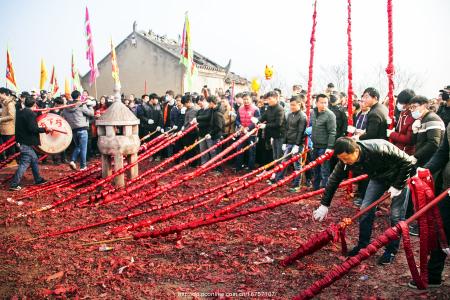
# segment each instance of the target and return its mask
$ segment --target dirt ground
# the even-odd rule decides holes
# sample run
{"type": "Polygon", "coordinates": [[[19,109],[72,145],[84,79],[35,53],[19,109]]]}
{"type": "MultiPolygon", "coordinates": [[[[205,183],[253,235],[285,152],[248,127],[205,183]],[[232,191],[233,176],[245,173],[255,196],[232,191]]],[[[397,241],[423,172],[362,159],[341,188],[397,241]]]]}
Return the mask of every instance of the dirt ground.
{"type": "MultiPolygon", "coordinates": [[[[278,262],[315,233],[324,229],[332,223],[353,215],[358,210],[351,201],[346,200],[342,191],[335,197],[328,219],[322,223],[312,222],[311,212],[319,203],[319,198],[313,198],[233,220],[183,232],[180,241],[175,234],[160,238],[125,241],[108,244],[114,249],[99,252],[99,245],[85,247],[83,243],[112,238],[104,233],[110,229],[128,222],[134,222],[178,209],[183,205],[145,215],[129,220],[50,238],[31,241],[25,240],[45,233],[97,221],[124,214],[118,211],[124,205],[115,204],[84,208],[76,208],[70,205],[0,226],[0,299],[154,299],[211,299],[215,298],[278,299],[291,298],[320,278],[334,266],[345,260],[340,251],[340,243],[332,244],[286,268],[280,266],[278,262]]],[[[382,267],[375,264],[378,255],[370,258],[320,294],[319,299],[377,298],[386,299],[448,299],[450,295],[450,264],[448,260],[444,274],[446,280],[442,288],[426,291],[412,290],[406,286],[411,277],[402,249],[394,264],[382,267]]],[[[22,192],[9,192],[4,185],[0,193],[0,220],[49,204],[74,191],[54,191],[35,194],[32,199],[25,199],[23,206],[6,199],[16,199],[22,192]]],[[[161,203],[187,195],[226,181],[236,175],[226,168],[224,174],[210,173],[172,190],[152,203],[161,203]]],[[[155,229],[197,218],[215,210],[217,206],[212,206],[195,209],[166,222],[155,224],[155,229]]],[[[43,176],[48,179],[60,178],[72,172],[67,165],[40,165],[43,176]]],[[[238,210],[292,196],[285,186],[275,192],[238,210]]],[[[264,182],[239,193],[219,205],[219,207],[245,197],[267,186],[264,182]]],[[[376,219],[374,234],[378,235],[388,227],[388,218],[383,214],[376,219]]],[[[357,239],[357,226],[351,226],[347,233],[347,242],[351,248],[357,239]]],[[[28,186],[32,184],[31,172],[27,171],[22,185],[28,186]]],[[[15,169],[2,169],[0,173],[0,180],[13,173],[15,169]]],[[[418,245],[418,238],[411,237],[413,244],[418,245]]],[[[76,203],[87,195],[73,200],[70,204],[76,203]]],[[[172,176],[164,182],[173,180],[172,176]]]]}

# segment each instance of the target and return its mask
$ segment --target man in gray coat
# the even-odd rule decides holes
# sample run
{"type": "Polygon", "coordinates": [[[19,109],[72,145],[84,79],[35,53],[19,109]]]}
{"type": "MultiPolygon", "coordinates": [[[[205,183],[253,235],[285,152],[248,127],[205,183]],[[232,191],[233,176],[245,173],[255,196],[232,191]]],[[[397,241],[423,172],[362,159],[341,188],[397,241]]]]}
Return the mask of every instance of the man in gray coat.
{"type": "Polygon", "coordinates": [[[90,100],[86,103],[81,103],[81,95],[79,91],[76,90],[71,93],[72,101],[67,104],[78,104],[74,107],[63,109],[62,115],[66,120],[72,128],[73,136],[73,142],[75,146],[69,165],[73,170],[77,170],[76,162],[80,156],[80,170],[84,170],[87,168],[86,161],[88,139],[89,121],[89,117],[94,117],[94,110],[92,106],[96,103],[90,100]]]}
{"type": "MultiPolygon", "coordinates": [[[[316,106],[311,115],[311,119],[312,133],[311,138],[313,145],[312,157],[314,161],[316,159],[320,156],[330,151],[334,148],[336,137],[336,116],[328,107],[328,96],[324,94],[319,94],[316,99],[316,106]]],[[[326,161],[321,165],[317,166],[314,170],[313,190],[317,190],[327,185],[328,178],[330,174],[330,162],[326,161]]]]}

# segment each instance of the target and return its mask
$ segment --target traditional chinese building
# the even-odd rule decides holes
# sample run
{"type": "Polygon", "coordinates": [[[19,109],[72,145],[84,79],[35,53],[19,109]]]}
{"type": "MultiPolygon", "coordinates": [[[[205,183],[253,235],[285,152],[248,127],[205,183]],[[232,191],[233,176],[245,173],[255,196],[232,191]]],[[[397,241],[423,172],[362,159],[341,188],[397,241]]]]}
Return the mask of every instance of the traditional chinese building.
{"type": "MultiPolygon", "coordinates": [[[[135,22],[132,33],[116,46],[116,54],[120,72],[120,78],[123,94],[135,94],[138,98],[143,94],[146,86],[147,93],[154,92],[160,95],[164,94],[167,90],[172,90],[176,93],[182,94],[186,91],[184,83],[185,66],[179,63],[180,43],[163,36],[157,35],[151,31],[146,32],[137,30],[135,22]]],[[[192,91],[200,93],[201,89],[206,85],[212,93],[220,89],[224,91],[230,88],[234,80],[235,93],[248,90],[249,80],[230,72],[231,61],[224,67],[194,51],[194,61],[198,70],[198,75],[193,78],[192,91]]],[[[110,95],[113,91],[114,83],[111,74],[111,55],[110,53],[98,63],[100,75],[97,79],[97,95],[110,95]]],[[[92,95],[94,94],[94,86],[89,87],[89,72],[81,78],[83,87],[92,95]]]]}

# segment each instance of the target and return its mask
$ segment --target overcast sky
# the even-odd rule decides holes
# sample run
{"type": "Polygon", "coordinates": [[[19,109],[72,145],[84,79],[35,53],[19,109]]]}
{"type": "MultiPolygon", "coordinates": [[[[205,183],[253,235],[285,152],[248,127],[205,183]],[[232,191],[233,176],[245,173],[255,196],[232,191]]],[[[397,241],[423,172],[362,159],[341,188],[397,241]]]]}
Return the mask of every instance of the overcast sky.
{"type": "MultiPolygon", "coordinates": [[[[82,76],[89,70],[85,56],[86,44],[84,33],[84,11],[87,4],[90,13],[96,60],[100,61],[109,51],[109,39],[111,35],[116,45],[132,31],[133,21],[137,21],[139,31],[152,29],[155,33],[177,39],[182,32],[185,11],[189,12],[193,49],[224,66],[232,59],[232,71],[249,79],[263,77],[265,64],[273,65],[276,71],[275,80],[289,85],[300,82],[305,88],[309,57],[309,39],[311,30],[312,0],[272,1],[261,0],[243,1],[234,0],[220,1],[211,0],[193,1],[183,0],[146,1],[130,0],[125,1],[101,0],[95,1],[43,0],[37,1],[15,0],[0,0],[3,13],[0,23],[1,58],[0,67],[3,73],[0,84],[5,85],[6,46],[10,49],[20,90],[38,88],[41,56],[45,59],[48,71],[55,65],[59,86],[63,86],[65,77],[70,77],[70,63],[72,48],[82,76]]],[[[412,74],[422,82],[416,92],[435,98],[439,89],[450,83],[450,21],[450,0],[394,0],[394,36],[395,62],[405,73],[412,74]]],[[[387,23],[386,0],[353,0],[353,48],[354,84],[357,89],[369,84],[376,84],[376,67],[387,65],[387,23]]],[[[346,64],[347,50],[347,0],[318,0],[318,12],[315,61],[317,76],[321,75],[320,68],[332,65],[346,64]]],[[[315,83],[323,83],[325,79],[314,77],[315,83]]]]}

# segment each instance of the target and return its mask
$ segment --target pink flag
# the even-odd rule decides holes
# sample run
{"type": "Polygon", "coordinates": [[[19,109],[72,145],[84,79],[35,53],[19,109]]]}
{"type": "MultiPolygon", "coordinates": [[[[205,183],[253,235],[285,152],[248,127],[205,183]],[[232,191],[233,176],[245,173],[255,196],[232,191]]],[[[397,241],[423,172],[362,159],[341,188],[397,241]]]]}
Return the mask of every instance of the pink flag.
{"type": "Polygon", "coordinates": [[[90,80],[89,82],[91,86],[95,81],[98,76],[99,76],[99,72],[96,63],[95,65],[94,52],[92,37],[92,33],[90,25],[90,21],[89,17],[88,8],[86,7],[85,23],[86,27],[87,48],[86,57],[89,63],[90,69],[90,80]]]}

